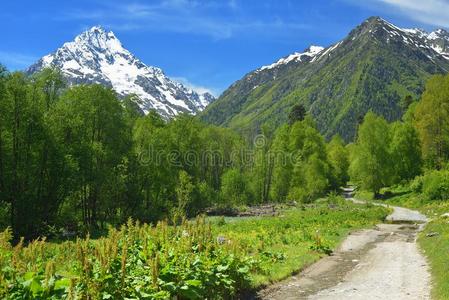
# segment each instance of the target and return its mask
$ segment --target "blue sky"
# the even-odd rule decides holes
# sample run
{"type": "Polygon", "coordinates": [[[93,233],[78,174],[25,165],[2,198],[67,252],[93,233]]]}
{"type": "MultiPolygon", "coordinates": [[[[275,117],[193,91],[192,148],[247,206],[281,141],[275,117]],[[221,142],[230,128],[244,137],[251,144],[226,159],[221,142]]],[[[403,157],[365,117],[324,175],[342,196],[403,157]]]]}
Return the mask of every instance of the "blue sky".
{"type": "Polygon", "coordinates": [[[77,34],[95,25],[101,25],[113,31],[126,48],[147,64],[161,67],[167,75],[195,87],[209,90],[217,95],[248,72],[293,52],[302,50],[311,45],[328,46],[345,37],[349,31],[371,15],[380,16],[402,27],[419,27],[428,30],[441,27],[449,29],[449,0],[230,0],[138,0],[134,1],[118,0],[47,0],[27,1],[2,1],[0,13],[0,25],[3,30],[0,46],[0,62],[12,70],[23,69],[42,56],[54,51],[66,41],[71,41],[77,34]]]}

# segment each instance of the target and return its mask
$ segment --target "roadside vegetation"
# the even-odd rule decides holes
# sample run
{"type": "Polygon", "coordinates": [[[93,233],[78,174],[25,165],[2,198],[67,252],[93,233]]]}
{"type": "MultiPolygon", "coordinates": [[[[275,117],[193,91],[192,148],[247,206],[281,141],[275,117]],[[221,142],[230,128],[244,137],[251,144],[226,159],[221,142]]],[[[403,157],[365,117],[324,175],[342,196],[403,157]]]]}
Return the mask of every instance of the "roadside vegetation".
{"type": "Polygon", "coordinates": [[[415,209],[428,216],[430,220],[424,230],[420,233],[418,241],[430,263],[433,283],[432,288],[432,299],[449,299],[449,143],[449,75],[446,76],[435,76],[428,81],[425,92],[419,102],[406,101],[409,108],[400,122],[389,124],[384,120],[374,115],[367,115],[359,130],[358,139],[352,148],[351,161],[351,179],[361,188],[357,194],[357,198],[369,200],[382,201],[388,204],[415,209]],[[398,145],[400,140],[409,142],[398,145]]]}
{"type": "Polygon", "coordinates": [[[81,239],[59,243],[48,242],[43,239],[26,244],[22,242],[14,246],[7,242],[12,238],[10,230],[0,234],[0,298],[5,299],[168,299],[176,295],[180,299],[226,299],[287,277],[331,252],[350,231],[371,226],[382,221],[389,212],[384,208],[351,204],[333,195],[314,204],[281,211],[281,215],[274,217],[230,218],[214,217],[210,219],[199,217],[191,221],[184,220],[179,226],[170,226],[165,222],[160,222],[154,227],[130,221],[118,230],[111,228],[107,236],[99,239],[81,239]]]}

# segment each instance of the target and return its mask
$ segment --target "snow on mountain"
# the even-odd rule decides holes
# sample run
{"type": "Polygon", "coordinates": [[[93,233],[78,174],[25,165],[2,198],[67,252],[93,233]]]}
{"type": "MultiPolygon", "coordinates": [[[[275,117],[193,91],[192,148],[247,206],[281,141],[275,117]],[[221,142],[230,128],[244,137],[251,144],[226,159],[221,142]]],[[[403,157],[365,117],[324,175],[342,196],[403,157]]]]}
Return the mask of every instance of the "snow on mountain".
{"type": "MultiPolygon", "coordinates": [[[[366,20],[367,24],[371,20],[375,19],[377,26],[376,28],[370,28],[368,32],[372,33],[376,30],[382,29],[388,34],[387,41],[395,38],[405,43],[425,50],[427,56],[437,55],[449,60],[449,32],[443,29],[439,29],[430,33],[429,33],[422,29],[416,28],[411,29],[401,28],[381,18],[377,17],[366,20]]],[[[327,48],[325,48],[318,46],[312,46],[301,53],[296,52],[280,59],[272,64],[261,67],[247,77],[247,78],[251,79],[253,75],[264,71],[268,71],[279,68],[292,62],[308,62],[312,63],[320,60],[328,55],[342,44],[343,40],[327,48]]],[[[356,37],[352,37],[354,40],[356,37]]]]}
{"type": "Polygon", "coordinates": [[[138,104],[143,112],[147,113],[153,108],[165,118],[170,118],[180,113],[185,112],[194,114],[202,110],[216,98],[208,93],[199,93],[167,77],[161,69],[146,65],[123,47],[112,31],[107,31],[101,27],[95,26],[79,35],[71,42],[66,43],[53,53],[45,56],[27,70],[28,73],[34,73],[46,67],[55,67],[60,69],[70,84],[88,84],[95,83],[102,84],[112,87],[121,97],[132,94],[139,96],[138,104]]]}
{"type": "Polygon", "coordinates": [[[324,48],[319,46],[311,46],[303,52],[301,53],[296,52],[286,57],[282,58],[276,62],[270,65],[264,66],[263,66],[258,70],[260,71],[273,69],[283,65],[285,65],[293,61],[299,62],[303,62],[306,57],[310,62],[311,57],[312,58],[313,58],[322,51],[324,50],[324,48]]]}
{"type": "Polygon", "coordinates": [[[427,35],[427,38],[428,42],[434,50],[440,54],[445,58],[449,60],[449,32],[446,32],[448,31],[441,29],[437,29],[439,30],[434,31],[427,35]]]}
{"type": "Polygon", "coordinates": [[[411,29],[401,28],[383,19],[378,18],[378,22],[384,24],[383,29],[389,34],[390,38],[400,38],[405,43],[415,47],[420,48],[424,50],[432,50],[434,55],[425,54],[431,58],[435,55],[439,55],[445,59],[449,60],[449,32],[443,29],[439,29],[429,33],[422,29],[415,28],[411,29]]]}

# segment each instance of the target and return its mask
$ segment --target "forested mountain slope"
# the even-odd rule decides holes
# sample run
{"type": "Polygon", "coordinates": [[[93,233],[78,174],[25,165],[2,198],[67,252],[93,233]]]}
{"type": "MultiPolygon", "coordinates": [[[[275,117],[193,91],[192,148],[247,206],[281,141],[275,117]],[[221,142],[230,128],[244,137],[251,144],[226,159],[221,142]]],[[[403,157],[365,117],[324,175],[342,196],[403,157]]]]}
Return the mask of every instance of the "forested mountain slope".
{"type": "Polygon", "coordinates": [[[430,33],[417,29],[402,29],[378,17],[372,17],[353,30],[345,39],[325,49],[314,46],[307,50],[303,54],[295,53],[269,66],[262,67],[248,74],[228,88],[217,101],[210,105],[201,115],[202,120],[212,123],[227,126],[251,134],[257,132],[262,124],[268,124],[275,128],[285,122],[292,106],[299,103],[303,104],[316,120],[320,131],[328,138],[338,133],[347,141],[353,140],[357,125],[369,109],[391,121],[400,118],[404,111],[400,101],[408,96],[416,98],[422,93],[425,81],[433,74],[446,73],[449,69],[449,33],[441,29],[430,33]]]}

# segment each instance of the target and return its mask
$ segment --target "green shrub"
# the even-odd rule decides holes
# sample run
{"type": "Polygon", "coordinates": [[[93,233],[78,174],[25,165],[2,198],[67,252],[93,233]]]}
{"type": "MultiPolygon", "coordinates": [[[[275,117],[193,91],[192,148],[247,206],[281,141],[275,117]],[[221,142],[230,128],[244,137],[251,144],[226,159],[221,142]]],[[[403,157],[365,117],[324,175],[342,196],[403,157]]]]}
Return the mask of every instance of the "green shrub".
{"type": "Polygon", "coordinates": [[[327,200],[329,207],[342,207],[346,205],[346,201],[345,200],[342,196],[335,192],[332,192],[328,194],[327,200]]]}
{"type": "Polygon", "coordinates": [[[423,193],[425,197],[429,200],[440,200],[449,199],[449,171],[444,170],[442,171],[433,171],[428,173],[423,177],[422,188],[423,193]]]}
{"type": "Polygon", "coordinates": [[[423,187],[423,180],[424,176],[418,176],[413,179],[410,184],[410,188],[413,192],[418,193],[422,193],[423,187]]]}

